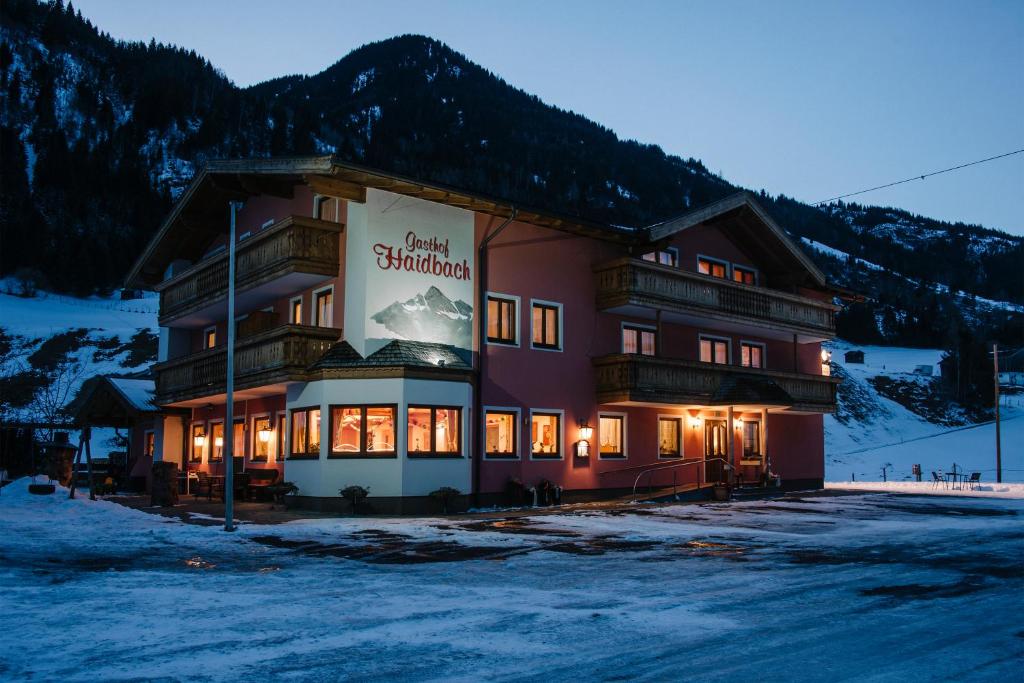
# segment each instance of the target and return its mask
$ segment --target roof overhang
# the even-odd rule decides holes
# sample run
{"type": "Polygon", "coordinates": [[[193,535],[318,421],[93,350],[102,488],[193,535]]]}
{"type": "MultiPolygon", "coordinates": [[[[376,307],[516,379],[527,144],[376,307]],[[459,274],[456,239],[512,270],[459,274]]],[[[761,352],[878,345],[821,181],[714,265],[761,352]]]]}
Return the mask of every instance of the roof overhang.
{"type": "Polygon", "coordinates": [[[648,227],[647,232],[650,242],[654,243],[666,240],[679,232],[702,225],[714,226],[722,231],[741,249],[760,262],[767,264],[769,272],[774,271],[774,282],[793,280],[793,273],[802,274],[803,283],[796,281],[789,284],[809,284],[815,288],[830,289],[824,275],[807,255],[769,215],[749,192],[739,192],[680,216],[648,227]]]}

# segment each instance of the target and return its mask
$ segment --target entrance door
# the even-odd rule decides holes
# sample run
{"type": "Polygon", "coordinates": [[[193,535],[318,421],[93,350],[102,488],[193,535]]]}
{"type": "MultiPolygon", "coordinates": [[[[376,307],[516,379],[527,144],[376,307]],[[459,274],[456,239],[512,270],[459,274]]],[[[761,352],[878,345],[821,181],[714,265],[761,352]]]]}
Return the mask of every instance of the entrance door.
{"type": "Polygon", "coordinates": [[[721,460],[727,460],[727,425],[725,420],[705,420],[705,443],[704,450],[705,460],[722,459],[705,463],[705,482],[717,482],[723,480],[724,465],[721,460]]]}

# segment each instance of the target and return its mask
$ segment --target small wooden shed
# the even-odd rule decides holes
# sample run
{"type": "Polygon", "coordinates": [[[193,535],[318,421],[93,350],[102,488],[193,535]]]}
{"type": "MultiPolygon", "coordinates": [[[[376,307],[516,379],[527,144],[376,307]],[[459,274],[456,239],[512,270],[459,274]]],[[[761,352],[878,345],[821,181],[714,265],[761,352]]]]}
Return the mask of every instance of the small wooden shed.
{"type": "Polygon", "coordinates": [[[846,363],[857,364],[863,364],[865,355],[863,350],[850,350],[844,353],[844,359],[846,363]]]}

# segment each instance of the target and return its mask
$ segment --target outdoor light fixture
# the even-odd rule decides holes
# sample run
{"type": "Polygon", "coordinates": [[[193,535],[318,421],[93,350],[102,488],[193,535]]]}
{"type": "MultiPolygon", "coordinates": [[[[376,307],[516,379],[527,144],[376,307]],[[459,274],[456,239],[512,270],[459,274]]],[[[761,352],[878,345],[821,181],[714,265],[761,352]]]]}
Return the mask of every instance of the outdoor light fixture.
{"type": "Polygon", "coordinates": [[[830,376],[830,370],[831,352],[823,348],[820,353],[821,361],[822,375],[826,376],[830,376]]]}
{"type": "Polygon", "coordinates": [[[588,441],[590,440],[593,434],[593,428],[589,426],[588,422],[584,419],[579,421],[578,425],[579,429],[579,435],[581,440],[588,441]]]}
{"type": "Polygon", "coordinates": [[[695,417],[691,417],[690,420],[690,424],[692,429],[694,430],[698,429],[698,428],[700,424],[700,418],[695,417]]]}
{"type": "Polygon", "coordinates": [[[198,433],[194,435],[194,446],[197,448],[203,448],[206,443],[206,437],[205,433],[198,433]]]}
{"type": "Polygon", "coordinates": [[[737,418],[735,419],[734,420],[734,428],[738,430],[743,428],[743,419],[741,418],[737,418]]]}
{"type": "Polygon", "coordinates": [[[259,439],[262,443],[270,443],[272,435],[272,431],[269,427],[265,427],[257,430],[257,435],[259,439]]]}
{"type": "Polygon", "coordinates": [[[224,440],[222,436],[217,436],[216,438],[215,436],[214,444],[216,448],[222,448],[224,443],[224,440]]]}
{"type": "Polygon", "coordinates": [[[578,430],[580,439],[574,444],[575,453],[576,457],[589,457],[590,453],[590,445],[589,441],[593,434],[593,429],[589,425],[586,419],[582,419],[578,421],[578,430]]]}

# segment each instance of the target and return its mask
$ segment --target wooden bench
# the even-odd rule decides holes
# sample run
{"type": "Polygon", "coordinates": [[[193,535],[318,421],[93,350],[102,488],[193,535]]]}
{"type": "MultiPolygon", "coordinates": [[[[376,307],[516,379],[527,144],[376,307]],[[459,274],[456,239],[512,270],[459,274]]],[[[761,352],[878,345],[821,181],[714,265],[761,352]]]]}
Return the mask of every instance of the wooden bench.
{"type": "Polygon", "coordinates": [[[245,473],[249,475],[249,495],[254,497],[266,491],[267,488],[279,482],[280,473],[277,469],[263,468],[248,468],[245,473]]]}

